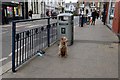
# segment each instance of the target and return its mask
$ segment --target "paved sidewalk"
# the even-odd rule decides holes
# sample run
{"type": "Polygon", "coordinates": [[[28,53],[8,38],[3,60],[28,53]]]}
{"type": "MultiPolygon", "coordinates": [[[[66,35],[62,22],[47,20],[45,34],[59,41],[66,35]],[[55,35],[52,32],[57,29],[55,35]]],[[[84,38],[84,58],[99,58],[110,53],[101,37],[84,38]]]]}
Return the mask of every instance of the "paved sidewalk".
{"type": "Polygon", "coordinates": [[[57,52],[58,54],[58,48],[57,44],[56,44],[51,47],[47,49],[46,54],[44,57],[41,57],[37,56],[32,60],[19,69],[16,73],[12,73],[11,71],[8,72],[1,77],[6,78],[118,78],[118,39],[116,35],[105,26],[103,25],[102,24],[100,20],[98,20],[96,25],[95,26],[87,25],[84,27],[75,27],[75,37],[74,44],[71,46],[69,46],[68,53],[68,57],[66,58],[62,58],[58,57],[57,52]]]}

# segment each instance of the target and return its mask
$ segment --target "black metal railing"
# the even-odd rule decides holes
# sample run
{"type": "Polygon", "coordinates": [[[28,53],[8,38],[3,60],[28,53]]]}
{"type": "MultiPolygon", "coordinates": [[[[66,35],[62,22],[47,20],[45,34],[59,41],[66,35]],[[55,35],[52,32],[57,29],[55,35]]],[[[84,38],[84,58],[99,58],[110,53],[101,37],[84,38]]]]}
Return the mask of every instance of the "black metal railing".
{"type": "Polygon", "coordinates": [[[34,56],[35,54],[36,56],[37,52],[51,46],[55,41],[56,43],[57,37],[57,23],[53,22],[55,23],[50,23],[50,18],[45,18],[41,19],[37,19],[25,20],[21,20],[12,22],[12,71],[15,72],[16,72],[17,68],[18,68],[24,63],[34,56]],[[42,26],[38,25],[38,27],[30,29],[25,30],[21,32],[17,32],[16,29],[16,24],[20,22],[27,22],[39,20],[44,20],[42,19],[47,19],[48,21],[48,23],[46,25],[42,26]]]}

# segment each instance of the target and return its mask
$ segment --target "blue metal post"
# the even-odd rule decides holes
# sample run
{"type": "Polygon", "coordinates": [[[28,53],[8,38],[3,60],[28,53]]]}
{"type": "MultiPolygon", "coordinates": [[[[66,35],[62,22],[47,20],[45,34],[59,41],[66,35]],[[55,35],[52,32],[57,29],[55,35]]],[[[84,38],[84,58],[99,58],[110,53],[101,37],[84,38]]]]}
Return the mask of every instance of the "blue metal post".
{"type": "Polygon", "coordinates": [[[12,22],[12,71],[15,72],[16,72],[15,67],[15,40],[16,28],[16,23],[14,22],[12,22]]]}
{"type": "Polygon", "coordinates": [[[47,31],[47,37],[48,47],[50,47],[50,18],[48,18],[48,22],[47,31]]]}
{"type": "Polygon", "coordinates": [[[79,26],[80,28],[81,20],[81,16],[79,14],[79,26]]]}

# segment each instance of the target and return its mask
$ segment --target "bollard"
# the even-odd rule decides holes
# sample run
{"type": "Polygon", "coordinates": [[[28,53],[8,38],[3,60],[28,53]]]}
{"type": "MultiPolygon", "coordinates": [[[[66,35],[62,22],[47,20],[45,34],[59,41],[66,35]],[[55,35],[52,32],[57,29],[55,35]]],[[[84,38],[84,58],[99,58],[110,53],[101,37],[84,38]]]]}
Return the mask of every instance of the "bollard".
{"type": "Polygon", "coordinates": [[[47,29],[47,37],[48,47],[50,47],[50,18],[48,18],[48,22],[47,29]]]}
{"type": "Polygon", "coordinates": [[[80,26],[80,15],[79,17],[79,28],[80,26]]]}
{"type": "Polygon", "coordinates": [[[12,71],[15,72],[16,72],[15,67],[15,40],[16,28],[16,23],[14,22],[12,22],[12,71]]]}

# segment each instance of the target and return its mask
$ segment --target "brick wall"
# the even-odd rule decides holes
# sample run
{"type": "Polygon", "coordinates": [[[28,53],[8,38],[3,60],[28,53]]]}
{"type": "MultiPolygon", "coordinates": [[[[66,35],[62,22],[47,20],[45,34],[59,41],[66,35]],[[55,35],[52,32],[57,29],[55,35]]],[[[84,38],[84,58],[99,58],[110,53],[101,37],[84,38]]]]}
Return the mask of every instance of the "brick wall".
{"type": "Polygon", "coordinates": [[[112,27],[113,26],[112,28],[113,32],[118,33],[116,34],[120,33],[120,1],[117,1],[115,5],[115,8],[113,21],[112,27]]]}

